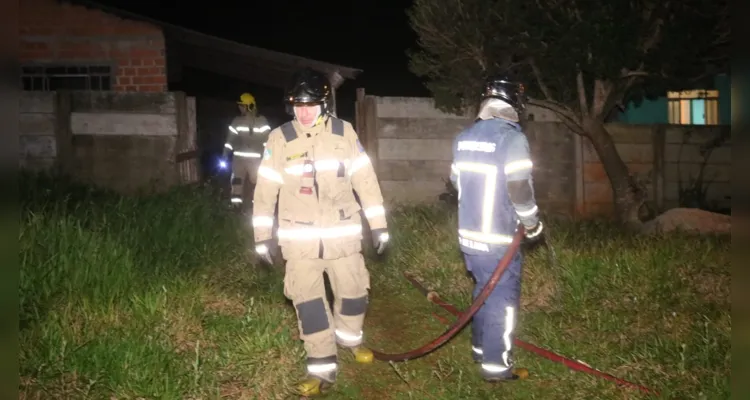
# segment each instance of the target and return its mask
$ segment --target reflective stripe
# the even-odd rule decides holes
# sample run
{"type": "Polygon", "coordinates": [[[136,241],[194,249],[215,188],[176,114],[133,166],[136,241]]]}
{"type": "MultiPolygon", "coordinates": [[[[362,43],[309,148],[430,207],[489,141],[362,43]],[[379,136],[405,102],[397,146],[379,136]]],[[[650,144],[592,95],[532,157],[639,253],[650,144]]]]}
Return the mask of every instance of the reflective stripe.
{"type": "Polygon", "coordinates": [[[474,346],[472,346],[472,351],[477,354],[481,355],[483,354],[483,350],[474,346]]]}
{"type": "Polygon", "coordinates": [[[254,216],[252,219],[252,226],[255,227],[272,227],[274,222],[274,221],[273,217],[265,216],[254,216]]]}
{"type": "Polygon", "coordinates": [[[259,127],[255,127],[253,128],[253,132],[258,133],[262,133],[267,131],[270,130],[270,126],[266,125],[259,127]]]}
{"type": "Polygon", "coordinates": [[[361,168],[370,163],[370,159],[369,158],[366,154],[363,154],[353,161],[350,169],[349,174],[351,176],[357,171],[361,168]]]}
{"type": "Polygon", "coordinates": [[[503,372],[509,369],[508,367],[503,366],[496,364],[482,364],[482,369],[483,369],[489,372],[498,373],[503,372]]]}
{"type": "Polygon", "coordinates": [[[322,373],[329,372],[333,371],[337,369],[337,364],[335,363],[330,363],[326,364],[311,364],[307,366],[307,368],[308,372],[313,373],[322,373]]]}
{"type": "Polygon", "coordinates": [[[261,154],[260,153],[252,152],[245,152],[235,151],[234,154],[236,156],[247,158],[260,158],[261,156],[261,154]]]}
{"type": "Polygon", "coordinates": [[[268,253],[268,249],[266,245],[265,244],[261,244],[261,245],[256,246],[256,253],[260,255],[264,255],[264,254],[268,253]]]}
{"type": "Polygon", "coordinates": [[[506,366],[509,366],[509,362],[508,357],[511,350],[512,342],[510,336],[514,329],[515,315],[515,309],[510,306],[506,307],[505,328],[503,335],[503,338],[505,346],[505,350],[502,355],[503,361],[506,366]]]}
{"type": "Polygon", "coordinates": [[[285,168],[285,172],[290,175],[300,176],[305,172],[312,172],[313,168],[314,167],[310,164],[298,164],[285,168]]]}
{"type": "Polygon", "coordinates": [[[488,244],[484,243],[482,243],[470,240],[459,236],[459,243],[464,246],[476,250],[485,252],[489,252],[489,248],[488,244]]]}
{"type": "Polygon", "coordinates": [[[457,145],[457,151],[475,151],[486,152],[490,153],[495,152],[496,148],[496,143],[491,142],[469,141],[459,141],[457,145]]]}
{"type": "Polygon", "coordinates": [[[230,150],[233,150],[233,148],[231,144],[230,143],[226,143],[225,142],[224,147],[230,150]]]}
{"type": "Polygon", "coordinates": [[[247,126],[237,126],[235,128],[237,132],[249,132],[250,130],[251,129],[247,126]]]}
{"type": "Polygon", "coordinates": [[[523,160],[518,160],[510,162],[505,164],[504,168],[504,172],[506,175],[515,172],[526,169],[532,168],[533,164],[530,159],[521,159],[523,160]]]}
{"type": "Polygon", "coordinates": [[[238,134],[237,130],[233,127],[230,124],[229,129],[230,131],[235,134],[238,134]]]}
{"type": "Polygon", "coordinates": [[[282,184],[284,183],[282,176],[274,170],[266,166],[261,166],[258,170],[258,175],[269,180],[282,184]]]}
{"type": "Polygon", "coordinates": [[[462,229],[458,230],[459,235],[465,238],[491,244],[511,244],[514,236],[508,235],[496,234],[479,232],[462,229]]]}
{"type": "Polygon", "coordinates": [[[518,216],[523,217],[527,217],[532,215],[538,211],[538,207],[535,205],[532,209],[525,211],[517,211],[518,216]]]}
{"type": "Polygon", "coordinates": [[[319,160],[314,162],[316,170],[321,171],[334,171],[338,170],[339,166],[342,163],[338,160],[334,159],[327,160],[319,160]]]}
{"type": "Polygon", "coordinates": [[[345,343],[344,344],[351,346],[357,345],[361,343],[363,338],[362,332],[356,335],[351,334],[343,332],[337,329],[334,334],[345,343]]]}
{"type": "Polygon", "coordinates": [[[243,203],[243,200],[240,198],[234,197],[236,198],[231,198],[231,203],[235,203],[235,204],[239,203],[243,203]]]}
{"type": "Polygon", "coordinates": [[[385,214],[385,210],[383,206],[375,206],[367,208],[364,212],[366,217],[366,218],[370,218],[383,215],[385,214]]]}
{"type": "Polygon", "coordinates": [[[327,228],[308,227],[292,228],[279,228],[277,232],[279,239],[300,240],[313,240],[337,238],[361,234],[362,230],[362,226],[359,224],[355,225],[350,225],[327,228]]]}
{"type": "Polygon", "coordinates": [[[484,196],[482,206],[482,218],[481,229],[483,233],[488,234],[491,232],[494,209],[497,175],[497,168],[495,165],[479,163],[465,162],[460,162],[456,164],[458,170],[463,171],[481,173],[485,174],[484,196]]]}

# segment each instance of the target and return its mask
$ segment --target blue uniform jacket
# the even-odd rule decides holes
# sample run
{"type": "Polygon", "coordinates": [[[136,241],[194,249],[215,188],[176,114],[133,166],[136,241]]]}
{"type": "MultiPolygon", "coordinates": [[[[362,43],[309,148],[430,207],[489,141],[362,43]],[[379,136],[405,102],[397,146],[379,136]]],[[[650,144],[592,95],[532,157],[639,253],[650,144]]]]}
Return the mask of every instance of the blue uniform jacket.
{"type": "Polygon", "coordinates": [[[530,228],[537,223],[537,208],[534,196],[531,172],[532,166],[528,142],[519,125],[507,120],[496,118],[488,120],[479,120],[456,137],[453,146],[453,162],[451,166],[451,180],[458,192],[459,241],[461,249],[464,253],[478,255],[502,254],[511,242],[519,222],[530,228]]]}

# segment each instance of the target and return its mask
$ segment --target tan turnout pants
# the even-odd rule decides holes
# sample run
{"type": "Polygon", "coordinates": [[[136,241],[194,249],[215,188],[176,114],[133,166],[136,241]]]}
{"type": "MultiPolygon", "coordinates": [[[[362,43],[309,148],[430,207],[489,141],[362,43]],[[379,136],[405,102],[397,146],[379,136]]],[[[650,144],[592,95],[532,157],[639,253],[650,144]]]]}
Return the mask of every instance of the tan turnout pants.
{"type": "Polygon", "coordinates": [[[255,185],[257,181],[257,172],[260,163],[259,159],[234,156],[232,162],[231,195],[232,203],[239,204],[252,203],[252,193],[249,193],[249,186],[255,185]]]}
{"type": "Polygon", "coordinates": [[[293,303],[296,310],[300,335],[308,358],[308,365],[318,363],[335,362],[337,351],[336,343],[346,347],[353,347],[362,343],[362,328],[368,301],[368,290],[370,286],[370,277],[365,265],[363,256],[360,252],[336,260],[310,259],[292,259],[287,261],[284,282],[284,293],[293,303]],[[323,272],[328,274],[335,300],[332,313],[326,297],[323,272]]]}

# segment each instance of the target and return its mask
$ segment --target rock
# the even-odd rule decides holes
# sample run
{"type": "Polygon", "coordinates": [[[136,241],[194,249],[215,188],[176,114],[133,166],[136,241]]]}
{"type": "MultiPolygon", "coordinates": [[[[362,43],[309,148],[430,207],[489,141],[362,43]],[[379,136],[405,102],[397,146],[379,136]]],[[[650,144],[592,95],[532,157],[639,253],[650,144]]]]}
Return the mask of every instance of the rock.
{"type": "Polygon", "coordinates": [[[667,233],[678,230],[689,233],[698,234],[731,234],[731,216],[707,211],[695,208],[677,208],[669,210],[643,225],[642,233],[647,234],[667,233]]]}

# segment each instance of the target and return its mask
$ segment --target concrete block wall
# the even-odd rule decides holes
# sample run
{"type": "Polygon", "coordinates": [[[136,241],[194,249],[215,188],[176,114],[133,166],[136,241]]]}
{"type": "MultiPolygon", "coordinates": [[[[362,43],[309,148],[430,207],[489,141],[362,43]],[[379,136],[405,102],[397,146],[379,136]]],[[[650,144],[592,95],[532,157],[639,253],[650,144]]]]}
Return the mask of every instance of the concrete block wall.
{"type": "Polygon", "coordinates": [[[19,155],[20,167],[29,170],[48,170],[53,168],[57,157],[56,120],[55,105],[55,92],[22,92],[19,102],[19,155]]]}
{"type": "Polygon", "coordinates": [[[196,148],[195,100],[179,92],[147,93],[81,92],[22,92],[20,122],[21,132],[19,146],[21,168],[34,170],[49,169],[60,171],[80,181],[116,190],[125,193],[133,193],[141,190],[156,191],[168,188],[178,183],[197,179],[197,168],[189,161],[176,163],[176,154],[196,148]]]}
{"type": "MultiPolygon", "coordinates": [[[[701,150],[708,143],[723,134],[728,134],[729,126],[642,125],[619,123],[611,123],[606,125],[615,142],[618,151],[630,170],[648,189],[650,198],[656,208],[661,211],[680,206],[680,189],[689,186],[698,174],[705,160],[704,181],[708,186],[706,198],[716,208],[731,209],[731,185],[730,180],[731,158],[731,142],[724,143],[709,154],[703,154],[701,150]]],[[[613,205],[611,186],[601,163],[589,141],[583,139],[583,179],[586,214],[593,215],[612,213],[613,205]]]]}
{"type": "Polygon", "coordinates": [[[143,22],[125,19],[94,9],[55,0],[25,0],[20,2],[20,65],[55,64],[76,65],[103,64],[112,66],[114,75],[112,90],[134,92],[162,92],[167,90],[166,58],[164,37],[159,27],[143,22]]]}
{"type": "MultiPolygon", "coordinates": [[[[445,180],[449,179],[453,140],[456,134],[473,123],[473,114],[456,115],[442,112],[435,108],[431,98],[377,97],[371,101],[375,112],[375,139],[369,137],[370,151],[377,159],[375,163],[384,197],[391,203],[435,202],[446,189],[445,180]]],[[[535,183],[538,202],[551,212],[569,214],[572,210],[575,193],[573,185],[575,175],[573,139],[560,123],[551,122],[543,110],[534,110],[537,116],[534,123],[527,129],[532,155],[536,161],[535,183]],[[549,154],[556,154],[556,157],[544,157],[549,154]]],[[[363,134],[371,135],[372,130],[363,134]]]]}
{"type": "MultiPolygon", "coordinates": [[[[364,96],[358,100],[357,129],[376,167],[384,197],[391,203],[412,203],[437,201],[439,195],[445,191],[445,180],[449,178],[452,141],[456,134],[472,123],[473,116],[447,114],[436,109],[431,98],[386,97],[364,96]]],[[[548,113],[532,109],[534,121],[526,123],[525,128],[535,166],[534,177],[537,200],[547,213],[580,216],[612,215],[613,205],[611,186],[602,165],[588,139],[575,135],[548,113]]],[[[648,125],[631,125],[611,122],[605,126],[612,135],[619,153],[630,169],[646,187],[653,202],[661,211],[678,206],[680,182],[687,185],[691,172],[695,177],[703,159],[700,151],[701,145],[711,140],[728,127],[648,125]]],[[[708,198],[719,206],[729,207],[729,170],[731,166],[730,144],[726,143],[712,153],[706,167],[705,178],[713,181],[709,187],[708,198]]]]}

